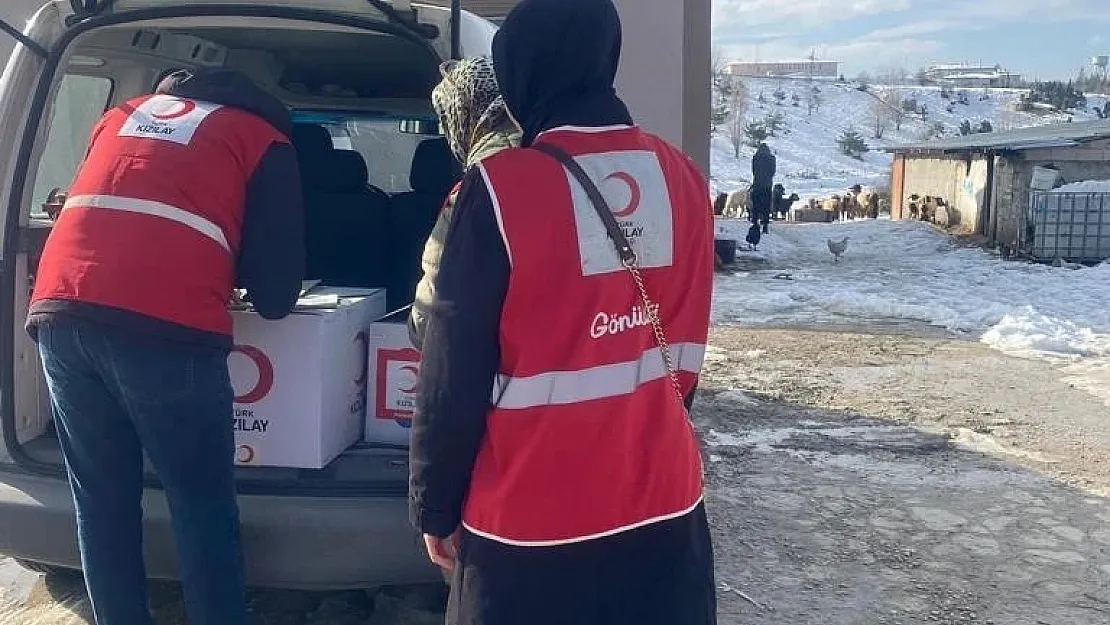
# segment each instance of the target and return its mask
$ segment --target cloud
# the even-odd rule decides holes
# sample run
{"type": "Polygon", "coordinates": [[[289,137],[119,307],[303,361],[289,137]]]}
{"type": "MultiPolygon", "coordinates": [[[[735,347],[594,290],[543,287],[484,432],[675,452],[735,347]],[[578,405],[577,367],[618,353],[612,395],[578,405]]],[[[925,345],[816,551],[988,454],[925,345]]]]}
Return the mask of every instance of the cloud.
{"type": "Polygon", "coordinates": [[[713,7],[714,30],[718,32],[741,31],[757,26],[785,22],[809,26],[834,23],[866,16],[899,12],[911,8],[912,0],[715,0],[713,7]]]}
{"type": "MultiPolygon", "coordinates": [[[[1012,25],[1036,23],[1110,23],[1110,3],[1106,0],[975,0],[971,3],[957,0],[713,0],[714,44],[721,46],[734,58],[801,58],[817,47],[820,57],[842,61],[847,72],[892,65],[915,65],[935,60],[933,56],[950,45],[959,48],[960,38],[976,32],[1012,25]]],[[[1104,45],[1106,41],[1099,37],[1088,43],[1092,49],[1104,45]]]]}

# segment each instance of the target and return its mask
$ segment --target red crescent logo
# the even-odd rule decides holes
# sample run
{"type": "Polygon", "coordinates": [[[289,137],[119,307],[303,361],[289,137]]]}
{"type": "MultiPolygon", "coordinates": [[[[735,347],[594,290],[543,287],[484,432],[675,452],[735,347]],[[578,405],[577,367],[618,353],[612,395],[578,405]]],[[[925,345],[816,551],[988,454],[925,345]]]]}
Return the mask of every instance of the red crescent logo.
{"type": "Polygon", "coordinates": [[[604,179],[606,181],[613,179],[619,180],[627,185],[630,191],[630,199],[628,205],[622,210],[613,212],[614,216],[618,218],[624,218],[633,214],[639,207],[641,200],[641,190],[639,185],[631,175],[625,172],[618,171],[611,174],[604,179]]]}
{"type": "Polygon", "coordinates": [[[417,380],[410,388],[399,388],[400,391],[407,394],[411,394],[415,392],[418,386],[419,372],[418,366],[414,365],[406,365],[399,368],[402,371],[411,373],[417,380]]]}
{"type": "Polygon", "coordinates": [[[369,346],[367,333],[364,331],[356,334],[353,341],[361,346],[362,366],[359,376],[354,379],[355,384],[361,386],[366,384],[368,379],[369,367],[368,352],[369,346]]]}
{"type": "Polygon", "coordinates": [[[261,350],[252,346],[234,346],[232,352],[241,354],[249,358],[255,365],[259,373],[257,382],[254,388],[243,394],[235,397],[234,402],[242,404],[251,404],[259,402],[269,394],[273,387],[275,379],[275,374],[273,364],[261,350]]]}
{"type": "Polygon", "coordinates": [[[156,104],[152,109],[151,116],[155,119],[161,121],[167,121],[185,116],[192,112],[196,107],[195,101],[176,99],[156,104]],[[157,109],[162,112],[157,112],[153,109],[157,109]]]}
{"type": "Polygon", "coordinates": [[[237,447],[235,459],[237,463],[248,464],[254,461],[256,455],[254,450],[251,446],[243,444],[237,447]]]}

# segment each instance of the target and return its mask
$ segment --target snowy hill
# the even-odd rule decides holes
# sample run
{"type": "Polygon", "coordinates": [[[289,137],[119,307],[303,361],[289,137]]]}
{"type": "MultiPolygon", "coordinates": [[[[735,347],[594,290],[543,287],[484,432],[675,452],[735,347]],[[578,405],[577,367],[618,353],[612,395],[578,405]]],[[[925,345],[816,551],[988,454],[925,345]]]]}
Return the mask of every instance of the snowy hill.
{"type": "MultiPolygon", "coordinates": [[[[925,140],[928,128],[938,122],[944,125],[947,137],[958,134],[958,127],[966,119],[976,126],[988,120],[995,131],[1064,122],[1070,117],[1079,122],[1098,118],[1089,108],[1069,115],[1055,112],[1020,112],[1015,108],[1024,90],[996,89],[966,89],[968,105],[942,98],[940,88],[911,86],[896,88],[903,99],[914,99],[929,112],[924,122],[919,115],[907,115],[900,130],[890,126],[880,140],[873,139],[872,108],[884,88],[872,86],[869,93],[858,90],[855,85],[819,82],[821,107],[808,116],[804,96],[809,84],[802,80],[763,78],[743,79],[748,93],[747,121],[758,121],[777,111],[785,117],[785,130],[767,140],[778,158],[778,180],[791,192],[796,192],[804,199],[841,191],[854,184],[887,186],[891,156],[878,150],[883,147],[925,140]],[[846,130],[856,130],[872,149],[859,160],[842,155],[835,140],[846,130]],[[783,105],[776,104],[773,93],[780,88],[788,95],[783,105]],[[794,93],[801,98],[800,107],[791,104],[794,93]],[[758,102],[761,92],[766,101],[758,102]]],[[[732,146],[722,126],[713,138],[711,153],[712,185],[715,190],[728,191],[748,186],[751,176],[750,160],[755,149],[744,145],[739,159],[735,159],[732,146]]],[[[1088,107],[1101,106],[1107,101],[1107,96],[1088,96],[1088,107]]]]}

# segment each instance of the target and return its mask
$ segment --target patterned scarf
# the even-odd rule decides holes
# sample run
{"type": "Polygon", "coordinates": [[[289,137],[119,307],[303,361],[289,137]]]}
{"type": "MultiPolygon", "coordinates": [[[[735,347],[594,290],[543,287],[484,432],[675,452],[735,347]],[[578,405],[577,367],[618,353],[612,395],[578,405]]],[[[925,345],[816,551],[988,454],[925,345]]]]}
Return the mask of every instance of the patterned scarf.
{"type": "Polygon", "coordinates": [[[458,61],[449,61],[442,66],[443,80],[432,92],[433,107],[440,118],[443,131],[456,158],[463,164],[468,164],[470,153],[480,139],[509,121],[508,113],[499,91],[491,58],[482,56],[458,61]]]}

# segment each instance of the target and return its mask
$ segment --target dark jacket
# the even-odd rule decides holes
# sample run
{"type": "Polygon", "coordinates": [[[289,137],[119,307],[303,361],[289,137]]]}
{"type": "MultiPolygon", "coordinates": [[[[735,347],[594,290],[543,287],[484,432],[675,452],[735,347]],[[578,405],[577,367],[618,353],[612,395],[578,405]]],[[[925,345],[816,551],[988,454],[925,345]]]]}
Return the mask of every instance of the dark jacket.
{"type": "Polygon", "coordinates": [[[771,152],[769,148],[766,144],[761,144],[757,150],[752,160],[753,182],[753,187],[771,187],[776,173],[776,158],[771,152]]]}
{"type": "MultiPolygon", "coordinates": [[[[125,105],[108,111],[91,140],[88,157],[74,181],[96,187],[96,193],[112,193],[144,199],[140,190],[147,189],[188,202],[193,198],[242,198],[242,206],[200,200],[195,209],[218,213],[229,226],[224,232],[237,256],[219,273],[234,276],[234,284],[245,289],[258,314],[271,320],[286,316],[294,307],[304,274],[304,220],[299,171],[295,151],[288,141],[292,125],[288,109],[278,100],[259,88],[244,74],[227,70],[192,70],[174,73],[159,86],[158,94],[221,105],[265,122],[224,129],[226,123],[217,124],[220,140],[191,140],[179,147],[147,139],[148,146],[97,134],[100,129],[132,114],[125,105]],[[143,182],[146,172],[180,168],[193,162],[200,171],[214,162],[238,163],[244,159],[243,166],[220,170],[219,193],[201,193],[188,189],[189,171],[181,171],[179,180],[158,172],[158,178],[143,182]],[[165,165],[149,164],[144,169],[130,168],[131,163],[161,156],[168,160],[165,165]],[[117,173],[107,177],[88,168],[107,168],[117,173]],[[194,149],[230,152],[195,155],[187,150],[194,149]],[[123,188],[112,180],[127,181],[123,188]]],[[[138,258],[97,250],[98,239],[87,236],[69,236],[84,226],[68,223],[64,209],[44,252],[38,278],[58,282],[57,288],[44,285],[31,307],[27,325],[33,337],[36,325],[59,315],[84,319],[151,337],[205,347],[231,347],[231,337],[226,325],[193,323],[189,311],[163,315],[155,303],[129,297],[126,293],[144,289],[143,281],[171,294],[174,288],[156,268],[160,262],[172,269],[191,262],[188,258],[172,258],[166,250],[145,250],[152,234],[142,229],[163,227],[159,222],[135,220],[136,231],[113,235],[144,242],[133,246],[138,258]],[[103,274],[86,276],[79,267],[84,258],[103,257],[103,274]],[[65,285],[70,280],[84,280],[82,288],[65,285]],[[136,271],[147,271],[149,275],[135,276],[136,271]],[[111,284],[116,274],[121,284],[111,284]]],[[[214,310],[197,311],[209,320],[226,308],[226,301],[214,300],[204,305],[214,310]]],[[[230,285],[230,278],[219,278],[208,286],[218,290],[230,285]]],[[[197,138],[205,131],[205,122],[199,123],[197,138]]],[[[112,248],[117,243],[105,240],[101,244],[112,248]]]]}

